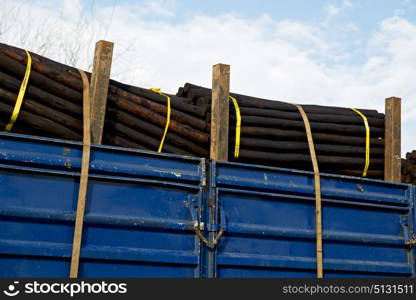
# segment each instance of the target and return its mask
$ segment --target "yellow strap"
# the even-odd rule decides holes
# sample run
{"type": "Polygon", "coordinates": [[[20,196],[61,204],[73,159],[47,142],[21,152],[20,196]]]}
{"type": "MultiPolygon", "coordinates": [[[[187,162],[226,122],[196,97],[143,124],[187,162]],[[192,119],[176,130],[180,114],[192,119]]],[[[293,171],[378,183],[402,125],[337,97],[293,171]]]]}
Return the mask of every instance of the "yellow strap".
{"type": "Polygon", "coordinates": [[[312,134],[312,133],[309,121],[307,116],[301,105],[296,105],[301,115],[304,122],[310,153],[313,166],[314,174],[315,193],[316,203],[316,247],[317,269],[317,278],[323,278],[323,254],[322,221],[322,205],[321,196],[320,173],[312,134]]]}
{"type": "Polygon", "coordinates": [[[370,128],[367,117],[357,109],[351,108],[352,110],[361,116],[364,121],[365,126],[366,130],[366,147],[365,160],[366,160],[364,169],[362,177],[367,177],[367,175],[370,163],[370,128]]]}
{"type": "Polygon", "coordinates": [[[236,128],[235,147],[234,158],[239,158],[240,146],[241,126],[241,114],[239,106],[237,101],[234,97],[230,96],[229,97],[232,101],[234,105],[236,113],[236,128]]]}
{"type": "Polygon", "coordinates": [[[12,115],[9,122],[5,127],[5,131],[9,132],[11,131],[18,116],[21,108],[24,97],[29,79],[31,71],[31,67],[32,61],[31,57],[28,51],[26,49],[25,51],[27,55],[27,62],[26,71],[18,95],[12,115]]]}
{"type": "Polygon", "coordinates": [[[170,96],[163,94],[160,89],[156,88],[152,88],[151,90],[167,98],[167,120],[164,133],[159,147],[158,152],[161,153],[163,149],[164,144],[168,130],[170,125],[171,113],[171,100],[170,96]]]}

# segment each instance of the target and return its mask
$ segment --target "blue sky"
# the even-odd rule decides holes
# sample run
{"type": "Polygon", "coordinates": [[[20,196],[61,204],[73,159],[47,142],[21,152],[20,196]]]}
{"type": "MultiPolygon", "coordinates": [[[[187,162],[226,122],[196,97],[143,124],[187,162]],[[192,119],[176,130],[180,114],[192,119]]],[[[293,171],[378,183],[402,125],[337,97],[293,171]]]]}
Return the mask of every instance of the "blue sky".
{"type": "Polygon", "coordinates": [[[187,81],[206,86],[210,86],[212,65],[220,62],[231,64],[231,89],[235,92],[295,103],[309,103],[360,108],[371,108],[384,111],[384,98],[395,96],[403,98],[403,153],[416,148],[416,91],[415,87],[416,69],[416,0],[337,0],[290,0],[285,1],[261,0],[214,0],[208,1],[179,0],[0,0],[0,40],[36,52],[65,63],[87,69],[91,67],[94,45],[97,40],[104,39],[116,42],[112,71],[112,78],[143,87],[158,87],[167,92],[173,93],[187,81]],[[6,30],[8,24],[20,24],[6,30]]]}

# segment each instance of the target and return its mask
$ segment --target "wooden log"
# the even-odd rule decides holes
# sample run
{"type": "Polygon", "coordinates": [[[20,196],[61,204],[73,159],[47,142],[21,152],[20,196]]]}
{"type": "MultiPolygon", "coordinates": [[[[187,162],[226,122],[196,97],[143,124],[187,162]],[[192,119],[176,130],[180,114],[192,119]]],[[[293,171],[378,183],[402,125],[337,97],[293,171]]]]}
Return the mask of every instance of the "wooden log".
{"type": "Polygon", "coordinates": [[[107,134],[104,137],[104,144],[115,146],[130,148],[134,149],[150,151],[148,148],[135,142],[131,141],[126,138],[117,135],[113,135],[107,134]]]}
{"type": "MultiPolygon", "coordinates": [[[[28,135],[37,137],[58,138],[60,138],[55,135],[47,132],[34,129],[32,126],[28,126],[18,120],[14,124],[12,132],[15,133],[24,135],[28,135]]],[[[2,113],[0,113],[0,133],[5,128],[7,124],[6,123],[10,116],[2,113]]]]}
{"type": "Polygon", "coordinates": [[[183,87],[179,87],[178,91],[176,95],[176,96],[181,97],[183,97],[184,93],[184,91],[183,87]]]}
{"type": "MultiPolygon", "coordinates": [[[[156,138],[162,138],[164,131],[164,129],[142,120],[127,113],[118,109],[114,109],[110,107],[108,111],[110,119],[114,119],[116,121],[134,129],[144,132],[149,135],[156,138]]],[[[207,149],[188,140],[172,132],[169,132],[166,137],[166,140],[173,145],[191,152],[197,156],[208,157],[209,153],[207,149]]]]}
{"type": "Polygon", "coordinates": [[[105,119],[105,115],[107,106],[108,91],[111,69],[113,50],[114,45],[112,42],[102,41],[98,41],[96,44],[90,89],[91,105],[91,142],[95,144],[101,144],[102,140],[105,119]]]}
{"type": "MultiPolygon", "coordinates": [[[[166,98],[164,105],[158,103],[136,95],[132,94],[121,89],[116,87],[110,86],[110,92],[115,95],[129,100],[130,101],[137,104],[152,110],[162,115],[166,115],[167,113],[166,98]]],[[[171,109],[171,118],[181,123],[186,124],[204,131],[206,131],[208,125],[205,121],[177,110],[175,109],[171,109]]],[[[174,102],[172,105],[174,106],[174,102]]]]}
{"type": "MultiPolygon", "coordinates": [[[[266,109],[262,109],[247,107],[239,107],[244,120],[245,116],[265,117],[283,119],[290,120],[301,121],[302,119],[299,113],[293,112],[287,112],[278,110],[266,109]]],[[[311,113],[307,115],[311,122],[328,123],[354,125],[360,125],[364,126],[363,119],[359,115],[355,113],[351,115],[337,115],[321,114],[311,113]]],[[[368,120],[370,127],[379,127],[384,129],[384,118],[373,118],[369,117],[368,120]]],[[[230,113],[233,114],[234,110],[230,113]]]]}
{"type": "Polygon", "coordinates": [[[229,123],[229,101],[230,79],[230,65],[218,64],[213,67],[212,91],[211,122],[211,134],[210,155],[210,159],[221,161],[228,161],[229,123]]]}
{"type": "MultiPolygon", "coordinates": [[[[283,161],[281,162],[263,161],[256,159],[248,159],[244,158],[234,159],[232,156],[229,160],[241,163],[261,165],[298,170],[312,172],[312,164],[309,162],[302,162],[302,163],[290,161],[291,162],[283,161]]],[[[323,174],[331,174],[344,175],[349,176],[362,177],[362,170],[358,168],[355,170],[350,170],[343,166],[338,166],[339,168],[337,169],[330,165],[320,165],[320,172],[323,174]]],[[[383,179],[384,169],[380,166],[375,169],[369,170],[367,178],[378,179],[383,179]]]]}
{"type": "MultiPolygon", "coordinates": [[[[33,54],[33,60],[32,64],[34,69],[48,77],[72,88],[82,91],[82,82],[76,69],[50,60],[39,55],[33,54]]],[[[136,95],[120,89],[116,86],[126,87],[126,86],[136,91],[150,95],[160,101],[155,103],[154,100],[148,99],[146,101],[151,103],[148,105],[154,104],[158,104],[159,112],[162,111],[163,107],[166,103],[166,99],[155,93],[149,90],[124,85],[115,81],[110,81],[116,85],[110,87],[115,94],[120,95],[128,99],[132,100],[136,95]]],[[[27,61],[26,59],[26,55],[23,50],[2,44],[0,44],[0,52],[4,53],[9,56],[25,65],[27,61]]],[[[190,122],[194,122],[195,127],[202,129],[206,124],[202,124],[200,119],[185,117],[190,122]]],[[[177,97],[172,97],[173,99],[172,103],[174,107],[179,106],[183,108],[181,102],[186,101],[186,99],[181,99],[177,97]]],[[[203,116],[206,114],[207,108],[202,109],[198,108],[193,108],[196,109],[195,113],[203,116]]],[[[183,116],[180,111],[178,111],[179,117],[183,116]]],[[[175,112],[173,112],[173,117],[175,117],[175,112]]]]}
{"type": "MultiPolygon", "coordinates": [[[[55,95],[70,101],[77,103],[82,103],[82,93],[73,89],[67,87],[58,82],[54,81],[47,77],[32,69],[30,76],[29,83],[34,85],[47,91],[55,95]]],[[[7,73],[19,78],[23,78],[26,71],[26,67],[22,65],[18,62],[7,56],[1,53],[0,54],[0,69],[7,73]]]]}
{"type": "Polygon", "coordinates": [[[414,160],[416,164],[416,151],[412,151],[414,152],[408,153],[406,155],[407,160],[414,160]]]}
{"type": "MultiPolygon", "coordinates": [[[[34,114],[29,112],[24,111],[20,111],[18,118],[21,122],[25,124],[34,128],[34,129],[53,134],[63,139],[74,140],[78,141],[82,139],[82,136],[76,132],[58,123],[51,120],[34,114]]],[[[8,105],[3,103],[0,107],[0,112],[11,115],[13,110],[14,106],[8,105]]]]}
{"type": "MultiPolygon", "coordinates": [[[[32,69],[46,76],[51,79],[81,92],[82,92],[83,88],[82,82],[81,78],[77,69],[60,63],[39,55],[35,53],[30,52],[32,60],[32,69]]],[[[26,67],[27,61],[27,56],[24,50],[22,49],[1,43],[0,44],[0,53],[2,53],[17,61],[26,67]]]]}
{"type": "MultiPolygon", "coordinates": [[[[166,124],[166,117],[155,113],[152,111],[144,107],[125,99],[115,96],[111,92],[109,95],[109,101],[122,110],[130,112],[130,114],[136,115],[152,123],[164,128],[166,124]]],[[[208,134],[204,132],[194,129],[189,126],[180,123],[174,120],[171,121],[169,129],[174,132],[195,142],[202,143],[208,143],[210,138],[208,134]]]]}
{"type": "Polygon", "coordinates": [[[385,106],[386,106],[385,137],[385,180],[392,182],[401,182],[401,99],[393,97],[393,98],[386,99],[385,106]]]}
{"type": "MultiPolygon", "coordinates": [[[[304,130],[305,124],[301,121],[287,120],[262,117],[249,116],[245,116],[242,118],[243,126],[267,127],[283,129],[287,129],[304,130]]],[[[330,124],[315,122],[310,122],[313,132],[330,133],[339,133],[344,135],[348,135],[359,136],[365,137],[366,131],[364,124],[362,126],[356,125],[352,125],[330,124]]],[[[384,137],[384,128],[372,127],[370,130],[372,138],[384,137]]],[[[231,115],[230,120],[235,123],[235,116],[231,115]]]]}
{"type": "MultiPolygon", "coordinates": [[[[280,162],[288,162],[290,161],[294,163],[299,162],[303,163],[307,162],[311,162],[310,155],[302,154],[280,153],[264,152],[241,149],[240,152],[240,157],[243,158],[254,159],[259,161],[280,162]]],[[[364,168],[365,162],[365,158],[354,157],[336,156],[332,156],[318,155],[318,159],[319,165],[331,166],[332,167],[337,166],[364,168]]],[[[373,159],[370,163],[370,169],[377,169],[384,166],[384,159],[373,159]]]]}
{"type": "MultiPolygon", "coordinates": [[[[256,108],[269,109],[273,109],[292,112],[296,112],[297,108],[292,104],[285,102],[274,100],[270,100],[258,98],[253,97],[234,93],[231,93],[232,96],[237,98],[240,106],[252,107],[256,108]]],[[[307,113],[331,114],[352,115],[352,112],[350,108],[327,106],[311,105],[302,105],[307,113]]],[[[197,89],[201,90],[200,96],[209,96],[211,93],[210,89],[205,88],[187,83],[186,83],[184,87],[184,92],[188,93],[190,89],[197,89]]],[[[380,115],[376,110],[360,109],[359,110],[368,117],[379,117],[380,115]]]]}
{"type": "MultiPolygon", "coordinates": [[[[57,110],[75,115],[80,118],[82,115],[82,106],[71,102],[56,96],[45,91],[32,85],[28,85],[25,95],[39,102],[46,104],[52,108],[59,109],[57,110]]],[[[20,89],[21,81],[3,72],[0,72],[0,86],[1,86],[10,90],[18,92],[20,89]]]]}
{"type": "MultiPolygon", "coordinates": [[[[275,129],[271,128],[257,127],[242,126],[241,131],[242,136],[261,137],[277,138],[283,140],[306,141],[306,134],[304,131],[286,130],[275,129]]],[[[345,145],[365,145],[365,138],[363,137],[346,136],[335,134],[317,133],[313,133],[314,142],[319,143],[345,145]]],[[[372,138],[370,142],[372,146],[384,147],[384,140],[372,138]]]]}
{"type": "MultiPolygon", "coordinates": [[[[156,151],[160,144],[160,140],[155,139],[133,129],[129,127],[122,124],[110,121],[106,121],[106,127],[109,132],[116,132],[117,134],[121,134],[129,137],[129,139],[151,149],[155,149],[152,151],[156,151]]],[[[188,152],[173,146],[165,143],[164,149],[169,153],[188,156],[192,156],[192,154],[188,152]]]]}
{"type": "MultiPolygon", "coordinates": [[[[110,85],[121,89],[133,94],[165,105],[166,103],[166,98],[163,96],[150,90],[138,87],[136,87],[120,83],[111,79],[110,85]]],[[[208,111],[208,107],[200,107],[191,105],[185,100],[179,97],[175,96],[171,96],[172,106],[176,109],[188,113],[197,117],[203,118],[208,111]]]]}
{"type": "MultiPolygon", "coordinates": [[[[358,177],[362,177],[363,171],[361,170],[351,170],[345,169],[347,170],[341,169],[343,170],[329,170],[325,172],[330,173],[344,175],[358,177]]],[[[367,176],[367,178],[380,179],[384,178],[384,171],[382,170],[369,170],[367,176]]]]}
{"type": "Polygon", "coordinates": [[[409,174],[406,174],[402,175],[402,182],[404,183],[411,184],[413,180],[413,177],[409,174]]]}
{"type": "Polygon", "coordinates": [[[409,174],[413,176],[416,176],[416,163],[412,163],[411,161],[406,160],[402,160],[402,170],[403,174],[409,174]]]}
{"type": "MultiPolygon", "coordinates": [[[[252,149],[267,151],[267,150],[273,150],[281,152],[287,152],[291,153],[296,152],[304,152],[308,153],[309,149],[307,142],[280,141],[252,138],[245,137],[241,137],[240,144],[243,149],[247,148],[252,149]]],[[[366,151],[364,145],[360,147],[361,146],[340,145],[322,144],[316,143],[315,147],[318,154],[322,154],[340,156],[346,155],[355,156],[360,156],[364,157],[366,151]]],[[[384,148],[376,148],[372,147],[371,150],[371,157],[376,157],[380,158],[384,157],[384,148]]],[[[233,138],[231,141],[231,145],[234,145],[235,141],[233,138]]]]}
{"type": "MultiPolygon", "coordinates": [[[[83,130],[82,121],[81,121],[66,114],[52,109],[47,106],[43,105],[32,100],[26,97],[23,101],[21,109],[23,111],[27,111],[46,118],[59,123],[81,134],[83,130]]],[[[12,93],[0,87],[0,102],[9,104],[14,107],[17,98],[17,94],[12,93]]]]}

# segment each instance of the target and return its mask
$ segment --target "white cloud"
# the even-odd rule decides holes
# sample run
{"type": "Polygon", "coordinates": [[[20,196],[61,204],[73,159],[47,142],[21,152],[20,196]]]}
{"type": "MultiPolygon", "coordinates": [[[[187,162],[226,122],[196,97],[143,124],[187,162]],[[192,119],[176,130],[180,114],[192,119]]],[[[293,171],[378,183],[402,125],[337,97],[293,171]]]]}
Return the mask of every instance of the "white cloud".
{"type": "Polygon", "coordinates": [[[343,13],[346,10],[352,7],[352,3],[350,1],[346,0],[343,1],[338,5],[332,3],[327,5],[325,9],[326,14],[328,19],[336,17],[343,13]]]}
{"type": "MultiPolygon", "coordinates": [[[[188,81],[198,84],[209,86],[211,82],[211,66],[221,61],[232,65],[232,90],[236,92],[299,103],[310,103],[384,110],[384,99],[391,96],[403,97],[403,151],[416,150],[415,127],[416,113],[414,80],[416,73],[416,24],[397,16],[384,20],[371,38],[364,42],[365,52],[361,51],[362,65],[348,64],[344,58],[350,56],[352,42],[334,40],[334,30],[329,30],[321,24],[308,24],[292,20],[274,20],[266,15],[253,20],[232,14],[214,16],[195,15],[180,23],[173,24],[164,18],[150,20],[138,16],[141,7],[117,5],[107,33],[101,20],[106,20],[114,8],[106,7],[98,9],[81,28],[74,27],[74,21],[60,18],[60,13],[49,7],[30,5],[33,16],[29,29],[41,28],[47,24],[49,37],[42,35],[35,39],[32,33],[29,38],[21,39],[21,26],[0,37],[2,41],[36,51],[41,49],[43,54],[60,61],[68,62],[68,54],[77,54],[73,61],[79,67],[86,68],[91,64],[95,40],[105,38],[116,42],[112,74],[115,79],[145,87],[159,87],[168,92],[174,93],[179,86],[188,81]],[[49,46],[41,48],[42,43],[49,46]]],[[[19,19],[23,24],[27,19],[23,11],[29,7],[23,6],[19,19]]],[[[12,4],[12,0],[0,1],[3,7],[12,4]]],[[[351,4],[345,0],[341,9],[347,9],[351,4]]],[[[340,7],[338,11],[332,10],[332,14],[341,12],[340,7]]],[[[161,14],[170,17],[170,12],[161,14]]],[[[173,12],[172,6],[167,10],[173,12]]]]}
{"type": "Polygon", "coordinates": [[[145,12],[157,16],[170,17],[174,15],[174,9],[176,5],[176,1],[174,0],[147,0],[143,3],[145,4],[140,4],[145,12]]]}
{"type": "Polygon", "coordinates": [[[63,0],[62,3],[62,8],[63,14],[64,16],[73,20],[76,21],[76,20],[81,14],[82,9],[82,5],[81,0],[63,0]]]}

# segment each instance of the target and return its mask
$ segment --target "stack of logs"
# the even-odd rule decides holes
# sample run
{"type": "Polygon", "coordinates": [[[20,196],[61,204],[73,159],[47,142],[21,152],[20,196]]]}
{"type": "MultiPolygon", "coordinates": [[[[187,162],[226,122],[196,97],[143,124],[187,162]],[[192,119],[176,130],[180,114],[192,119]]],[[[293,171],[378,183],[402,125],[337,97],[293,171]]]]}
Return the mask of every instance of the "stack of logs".
{"type": "Polygon", "coordinates": [[[416,150],[410,153],[407,153],[406,157],[407,158],[402,160],[402,179],[403,183],[411,184],[416,185],[416,150]]]}
{"type": "MultiPolygon", "coordinates": [[[[82,96],[83,84],[79,73],[77,69],[58,63],[38,55],[31,53],[32,61],[32,69],[22,108],[13,131],[19,133],[81,141],[82,137],[82,96]]],[[[109,87],[108,100],[108,106],[103,140],[104,144],[154,151],[158,149],[165,127],[167,110],[166,98],[150,90],[125,85],[112,80],[109,87]]],[[[205,120],[208,113],[209,107],[191,105],[183,98],[172,96],[172,119],[162,152],[193,156],[208,157],[210,139],[208,125],[205,120]]],[[[9,46],[4,44],[0,44],[0,127],[4,128],[12,113],[22,79],[25,73],[27,61],[27,57],[24,50],[9,46]]]]}
{"type": "MultiPolygon", "coordinates": [[[[22,108],[12,132],[81,141],[82,137],[82,96],[83,84],[77,69],[58,63],[41,56],[32,53],[32,69],[22,108]]],[[[306,170],[312,169],[304,125],[296,107],[289,103],[260,99],[242,95],[232,94],[239,102],[242,118],[240,157],[234,161],[306,170]]],[[[109,86],[106,117],[103,140],[103,144],[146,150],[157,151],[167,122],[167,97],[150,90],[123,84],[112,80],[109,86]]],[[[303,106],[310,120],[320,168],[324,172],[357,176],[361,176],[365,165],[365,138],[366,132],[363,120],[357,113],[348,108],[308,105],[303,106]]],[[[211,93],[209,89],[186,83],[175,95],[170,95],[172,107],[170,126],[162,152],[208,158],[210,149],[211,93]]],[[[26,69],[27,57],[24,50],[0,43],[0,131],[4,128],[12,113],[22,79],[26,69]]],[[[384,115],[374,110],[365,110],[360,111],[367,116],[371,130],[371,157],[368,178],[383,178],[384,158],[384,115]]],[[[230,100],[230,157],[232,161],[235,138],[235,109],[230,100]]]]}
{"type": "MultiPolygon", "coordinates": [[[[230,151],[229,156],[230,160],[248,163],[253,163],[298,169],[311,170],[312,168],[308,145],[303,120],[296,106],[286,102],[266,100],[238,94],[231,94],[238,102],[242,118],[240,155],[238,159],[233,159],[235,128],[236,117],[234,106],[230,100],[230,151]]],[[[366,131],[363,118],[350,108],[333,107],[312,105],[302,105],[310,121],[320,168],[324,172],[357,176],[361,176],[365,165],[366,138],[366,131]]],[[[368,178],[383,178],[384,170],[384,115],[374,110],[359,109],[367,117],[371,131],[370,164],[368,178]]],[[[184,87],[179,88],[177,95],[188,99],[189,103],[198,106],[211,105],[211,90],[187,83],[184,87]]],[[[209,115],[206,122],[210,122],[209,115]]]]}

